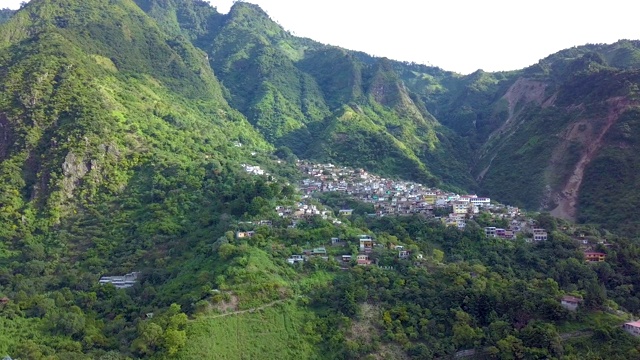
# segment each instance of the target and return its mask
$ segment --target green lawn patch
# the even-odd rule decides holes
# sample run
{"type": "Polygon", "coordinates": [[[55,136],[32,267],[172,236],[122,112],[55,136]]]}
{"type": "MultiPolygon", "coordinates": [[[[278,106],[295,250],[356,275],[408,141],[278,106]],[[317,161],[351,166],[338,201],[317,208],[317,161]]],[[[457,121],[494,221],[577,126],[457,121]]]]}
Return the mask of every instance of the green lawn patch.
{"type": "Polygon", "coordinates": [[[309,336],[303,330],[306,324],[313,320],[313,313],[291,302],[279,304],[253,312],[249,312],[221,317],[205,316],[190,322],[187,328],[187,346],[178,354],[177,359],[293,359],[306,359],[316,357],[316,347],[309,336]]]}

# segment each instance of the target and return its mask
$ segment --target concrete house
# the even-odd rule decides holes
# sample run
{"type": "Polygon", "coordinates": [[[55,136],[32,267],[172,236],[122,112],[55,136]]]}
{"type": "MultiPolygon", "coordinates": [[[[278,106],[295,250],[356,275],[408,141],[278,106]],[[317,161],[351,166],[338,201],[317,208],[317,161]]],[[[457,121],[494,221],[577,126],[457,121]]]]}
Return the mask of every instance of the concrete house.
{"type": "Polygon", "coordinates": [[[548,240],[548,235],[545,229],[535,228],[533,230],[533,236],[534,236],[533,240],[536,241],[544,241],[548,240]]]}
{"type": "Polygon", "coordinates": [[[125,276],[104,276],[99,279],[99,284],[103,285],[108,284],[113,284],[116,288],[121,289],[133,287],[137,281],[137,278],[140,272],[134,272],[123,275],[125,276]]]}
{"type": "Polygon", "coordinates": [[[287,262],[290,264],[295,264],[306,261],[302,255],[293,255],[287,259],[287,262]]]}
{"type": "Polygon", "coordinates": [[[495,237],[497,236],[496,233],[497,228],[495,227],[485,227],[485,236],[488,237],[495,237]]]}
{"type": "Polygon", "coordinates": [[[469,209],[469,202],[461,201],[454,201],[452,204],[453,209],[453,213],[458,214],[467,214],[469,209]]]}
{"type": "Polygon", "coordinates": [[[359,247],[361,251],[365,250],[369,250],[373,248],[373,241],[371,237],[367,235],[360,235],[359,240],[359,247]]]}
{"type": "Polygon", "coordinates": [[[357,265],[367,266],[371,264],[372,262],[369,258],[369,256],[367,255],[361,254],[357,256],[357,265]]]}
{"type": "Polygon", "coordinates": [[[578,306],[581,301],[582,303],[582,299],[573,296],[567,295],[566,295],[562,297],[561,302],[561,306],[566,309],[570,311],[576,311],[578,306]]]}
{"type": "Polygon", "coordinates": [[[640,336],[640,321],[636,321],[632,322],[628,322],[623,325],[623,329],[629,333],[634,336],[640,336]]]}
{"type": "Polygon", "coordinates": [[[585,259],[588,262],[601,262],[605,261],[606,255],[605,253],[599,252],[588,251],[584,253],[585,259]]]}

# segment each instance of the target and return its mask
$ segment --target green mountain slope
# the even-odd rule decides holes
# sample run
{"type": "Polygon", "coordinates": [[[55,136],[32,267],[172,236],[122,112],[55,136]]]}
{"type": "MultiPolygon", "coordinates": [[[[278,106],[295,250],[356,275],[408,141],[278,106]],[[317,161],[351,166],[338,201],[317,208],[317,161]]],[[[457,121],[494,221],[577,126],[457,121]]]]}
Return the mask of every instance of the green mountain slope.
{"type": "Polygon", "coordinates": [[[2,9],[0,9],[0,24],[1,24],[7,21],[12,17],[15,12],[16,11],[6,8],[2,9]]]}
{"type": "Polygon", "coordinates": [[[584,222],[604,223],[609,228],[637,232],[637,222],[628,210],[639,205],[633,194],[635,161],[631,120],[637,106],[637,78],[639,42],[625,40],[609,45],[587,45],[565,50],[541,60],[538,64],[523,70],[505,73],[487,73],[480,70],[466,77],[422,65],[395,62],[394,68],[406,86],[441,124],[454,131],[468,143],[471,150],[471,172],[479,191],[499,200],[531,209],[549,210],[555,215],[584,222]],[[614,179],[609,176],[617,173],[619,166],[630,171],[614,179]],[[620,127],[626,129],[626,141],[620,141],[620,127]],[[615,159],[611,158],[612,148],[616,149],[615,159]]]}
{"type": "MultiPolygon", "coordinates": [[[[325,45],[292,35],[274,22],[257,6],[242,2],[235,3],[229,14],[222,14],[203,1],[172,1],[138,0],[137,4],[156,20],[147,24],[168,35],[162,45],[181,55],[183,64],[177,66],[171,59],[143,53],[128,37],[135,39],[136,29],[123,24],[122,32],[113,33],[108,24],[70,23],[53,11],[49,22],[33,24],[41,28],[52,26],[63,32],[77,25],[86,26],[91,39],[80,41],[82,50],[100,56],[106,46],[118,52],[110,60],[119,71],[150,70],[172,90],[189,97],[205,94],[240,111],[257,131],[276,147],[287,147],[300,157],[358,166],[387,175],[415,179],[431,185],[450,186],[481,192],[500,200],[532,209],[553,210],[556,215],[588,222],[595,221],[593,204],[585,200],[581,187],[585,172],[607,141],[606,133],[613,122],[605,113],[618,114],[634,106],[634,72],[640,62],[637,42],[622,41],[612,45],[590,45],[564,50],[527,69],[506,73],[489,73],[481,71],[465,76],[422,65],[374,58],[365,54],[325,45]],[[210,72],[208,62],[223,85],[205,73],[210,72]],[[609,105],[619,97],[624,97],[623,105],[609,105]],[[594,149],[587,144],[603,138],[594,149]],[[589,127],[587,133],[573,130],[589,127]]],[[[4,42],[20,40],[19,24],[3,32],[4,42]]],[[[625,192],[628,186],[622,186],[614,192],[625,192]]]]}
{"type": "MultiPolygon", "coordinates": [[[[278,146],[286,146],[299,156],[363,167],[392,176],[418,179],[426,183],[443,186],[473,187],[473,181],[468,173],[469,159],[466,142],[438,123],[424,106],[404,84],[393,67],[395,62],[384,59],[375,59],[363,54],[325,45],[291,35],[274,22],[257,6],[241,2],[235,3],[228,15],[222,15],[209,9],[206,27],[176,19],[176,4],[169,2],[138,1],[148,12],[170,28],[180,27],[185,35],[193,38],[196,45],[208,53],[211,64],[229,93],[227,98],[232,106],[241,111],[268,140],[278,146]],[[203,30],[196,34],[191,30],[196,27],[203,30]]],[[[196,6],[197,2],[188,2],[187,7],[196,6]]]]}
{"type": "MultiPolygon", "coordinates": [[[[551,210],[557,216],[588,222],[606,223],[609,228],[619,228],[615,221],[602,221],[615,212],[627,221],[636,222],[617,206],[634,206],[635,200],[619,195],[634,192],[625,178],[610,177],[617,168],[612,162],[607,172],[600,166],[600,177],[592,176],[596,163],[610,148],[633,149],[633,144],[620,141],[616,134],[621,126],[626,129],[632,126],[624,122],[636,112],[638,78],[631,55],[634,45],[628,42],[622,42],[607,46],[584,47],[559,53],[522,72],[494,105],[494,110],[503,106],[506,119],[488,138],[484,144],[475,171],[480,178],[480,187],[495,197],[533,209],[539,208],[551,210]],[[604,203],[610,204],[604,212],[602,207],[604,203]],[[594,198],[592,194],[596,188],[598,196],[594,198]]],[[[618,154],[617,160],[635,163],[635,156],[623,149],[626,155],[618,154]]]]}
{"type": "MultiPolygon", "coordinates": [[[[139,356],[171,351],[183,334],[179,310],[167,310],[171,301],[182,305],[183,312],[194,306],[192,299],[207,293],[191,275],[184,277],[185,260],[202,261],[194,254],[226,232],[229,219],[259,210],[258,203],[249,209],[252,199],[260,194],[263,203],[278,195],[283,185],[269,185],[247,175],[240,166],[241,161],[264,161],[264,152],[272,149],[238,111],[228,106],[204,54],[183,39],[167,35],[131,1],[63,1],[35,0],[0,27],[0,138],[0,262],[3,276],[0,292],[12,301],[2,309],[3,318],[16,319],[0,335],[0,351],[31,359],[63,354],[96,358],[110,351],[139,356]],[[144,290],[126,293],[97,285],[101,275],[113,275],[154,268],[144,290]],[[160,309],[155,323],[164,334],[150,347],[136,340],[144,331],[139,314],[160,309]],[[176,281],[187,288],[183,291],[170,291],[176,281]]],[[[209,278],[199,280],[211,284],[209,278]]]]}
{"type": "MultiPolygon", "coordinates": [[[[300,156],[361,166],[384,174],[473,189],[477,181],[488,194],[534,207],[569,204],[579,218],[635,232],[632,216],[637,197],[628,190],[636,186],[638,43],[627,41],[565,50],[519,72],[462,76],[431,67],[377,58],[291,36],[254,5],[237,3],[229,14],[221,14],[202,0],[34,0],[0,24],[0,354],[22,359],[307,358],[428,358],[453,356],[460,350],[476,348],[492,356],[546,358],[599,356],[620,359],[637,358],[638,340],[623,333],[619,325],[640,312],[637,256],[640,252],[636,243],[591,226],[576,226],[542,215],[534,223],[549,230],[549,240],[539,244],[485,237],[482,226],[505,226],[504,214],[482,214],[461,230],[419,217],[370,217],[366,205],[339,220],[314,199],[303,199],[288,182],[296,180],[289,147],[300,156]],[[345,262],[342,255],[358,255],[361,234],[371,235],[379,245],[366,254],[378,267],[345,262]],[[139,271],[133,287],[123,290],[97,282],[104,275],[121,275],[139,271]],[[586,264],[580,247],[585,241],[608,258],[603,263],[586,264]],[[584,297],[578,313],[571,313],[558,304],[564,294],[584,297]],[[299,264],[289,264],[288,258],[311,248],[325,254],[299,264]],[[291,212],[318,211],[295,222],[276,213],[276,206],[289,207],[291,212]],[[271,174],[252,175],[242,167],[260,165],[271,174]],[[401,258],[397,245],[410,252],[410,259],[401,258]],[[347,246],[327,246],[336,237],[347,246]]],[[[331,202],[353,205],[355,201],[336,195],[331,202]]]]}
{"type": "MultiPolygon", "coordinates": [[[[481,70],[465,76],[422,65],[374,58],[366,54],[325,45],[291,35],[274,22],[256,5],[237,2],[228,14],[221,14],[203,2],[193,1],[183,2],[140,0],[139,4],[171,33],[182,34],[207,53],[211,64],[227,90],[226,97],[273,145],[289,147],[300,157],[348,164],[389,175],[419,180],[428,184],[453,186],[483,193],[502,201],[530,209],[553,210],[555,215],[587,222],[604,220],[593,215],[596,211],[582,187],[585,172],[607,141],[605,134],[614,121],[609,118],[633,106],[635,81],[632,74],[639,64],[638,42],[622,41],[612,45],[588,45],[561,51],[526,69],[503,73],[488,73],[481,70]],[[613,98],[624,97],[622,107],[613,98]],[[594,148],[589,145],[595,141],[599,144],[594,148]]],[[[614,194],[630,191],[625,182],[616,182],[614,194]]],[[[611,226],[616,221],[605,221],[611,226]]]]}

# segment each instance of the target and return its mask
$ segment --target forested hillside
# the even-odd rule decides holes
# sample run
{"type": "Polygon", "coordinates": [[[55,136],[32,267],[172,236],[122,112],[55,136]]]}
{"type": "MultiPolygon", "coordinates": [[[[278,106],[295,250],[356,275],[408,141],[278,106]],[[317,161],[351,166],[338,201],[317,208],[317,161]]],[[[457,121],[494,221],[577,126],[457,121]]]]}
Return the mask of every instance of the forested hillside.
{"type": "Polygon", "coordinates": [[[637,99],[639,43],[631,41],[569,49],[542,60],[536,66],[511,73],[478,72],[465,76],[422,65],[383,59],[293,36],[255,5],[238,1],[226,15],[200,0],[33,0],[17,11],[0,10],[0,355],[20,359],[73,359],[410,358],[449,357],[464,349],[489,358],[625,359],[638,357],[639,341],[621,330],[621,324],[640,315],[635,209],[637,99]],[[316,197],[303,196],[295,189],[301,175],[295,165],[298,158],[352,165],[383,177],[409,179],[448,190],[477,191],[502,201],[597,225],[579,226],[541,214],[512,219],[548,230],[548,242],[530,243],[526,233],[514,240],[486,238],[483,226],[508,226],[504,211],[468,216],[466,229],[452,228],[429,216],[375,217],[371,206],[339,192],[316,197]],[[606,262],[588,265],[584,258],[584,245],[606,255],[606,262]],[[558,305],[565,294],[583,300],[574,313],[558,305]],[[364,237],[377,244],[364,253],[358,244],[364,237]]]}
{"type": "Polygon", "coordinates": [[[195,285],[186,291],[159,296],[153,285],[135,294],[97,286],[100,275],[117,275],[148,268],[161,285],[178,275],[172,269],[186,265],[176,259],[200,243],[228,230],[220,218],[240,216],[246,212],[257,192],[266,202],[277,196],[283,185],[268,186],[242,173],[240,163],[249,158],[256,160],[272,149],[241,115],[226,104],[220,86],[206,60],[206,56],[187,41],[168,36],[131,1],[44,1],[31,2],[0,28],[0,119],[1,129],[0,164],[2,293],[11,301],[4,307],[0,351],[31,358],[76,353],[94,357],[113,349],[147,356],[160,349],[170,352],[184,335],[182,326],[167,320],[181,311],[167,306],[174,302],[188,305],[190,293],[204,291],[195,285]],[[147,309],[162,309],[157,318],[165,336],[151,349],[130,345],[140,335],[135,325],[147,309]]]}
{"type": "Polygon", "coordinates": [[[273,21],[258,6],[237,2],[228,14],[221,14],[202,1],[166,2],[139,0],[139,4],[168,31],[182,34],[208,54],[211,65],[229,92],[227,98],[272,144],[289,148],[300,157],[358,166],[392,176],[414,179],[430,184],[485,193],[503,201],[534,210],[548,210],[561,217],[582,222],[604,224],[611,229],[637,232],[637,220],[621,209],[639,205],[632,194],[624,198],[622,208],[617,202],[622,194],[630,192],[635,183],[631,176],[618,176],[616,181],[598,177],[605,163],[634,162],[632,144],[613,140],[617,127],[632,129],[632,124],[621,119],[635,111],[636,73],[639,52],[637,42],[623,41],[610,45],[588,45],[558,52],[526,70],[490,74],[481,70],[465,76],[422,65],[383,59],[293,36],[273,21]],[[620,227],[621,221],[631,225],[620,227]]]}
{"type": "Polygon", "coordinates": [[[290,148],[297,156],[364,167],[389,175],[413,179],[434,185],[467,188],[473,187],[473,181],[468,173],[470,157],[467,142],[439,123],[408,89],[393,68],[395,62],[385,59],[376,59],[367,55],[317,43],[309,39],[295,37],[274,22],[257,6],[242,2],[236,3],[228,14],[220,14],[203,2],[187,1],[187,12],[175,2],[139,0],[139,5],[170,31],[180,28],[182,33],[208,54],[211,65],[229,93],[227,98],[230,104],[242,112],[253,125],[273,144],[290,148]]]}
{"type": "Polygon", "coordinates": [[[7,21],[15,12],[15,11],[10,9],[4,8],[5,9],[0,9],[0,23],[3,23],[7,21]]]}

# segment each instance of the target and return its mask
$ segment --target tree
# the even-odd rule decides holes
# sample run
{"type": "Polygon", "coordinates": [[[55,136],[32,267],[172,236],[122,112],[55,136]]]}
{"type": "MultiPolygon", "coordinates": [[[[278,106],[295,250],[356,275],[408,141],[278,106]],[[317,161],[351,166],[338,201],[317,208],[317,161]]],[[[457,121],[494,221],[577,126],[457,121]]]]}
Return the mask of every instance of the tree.
{"type": "Polygon", "coordinates": [[[524,346],[522,340],[519,339],[512,335],[510,335],[505,338],[498,341],[497,346],[499,350],[499,359],[509,360],[522,359],[524,358],[524,346]]]}
{"type": "Polygon", "coordinates": [[[556,230],[557,226],[556,220],[550,213],[546,212],[542,212],[537,216],[536,221],[538,226],[544,229],[548,231],[546,232],[551,232],[556,230]]]}
{"type": "Polygon", "coordinates": [[[590,281],[585,288],[586,292],[584,302],[585,306],[590,309],[600,309],[604,304],[606,300],[606,293],[604,287],[596,281],[590,281]]]}
{"type": "Polygon", "coordinates": [[[164,332],[161,326],[151,321],[144,321],[139,323],[137,329],[138,337],[132,342],[132,350],[141,355],[150,355],[154,353],[163,342],[163,334],[164,332]]]}
{"type": "Polygon", "coordinates": [[[184,347],[186,343],[186,333],[184,330],[168,329],[167,330],[164,335],[164,341],[163,346],[166,350],[168,355],[171,356],[175,355],[178,351],[184,347]]]}

